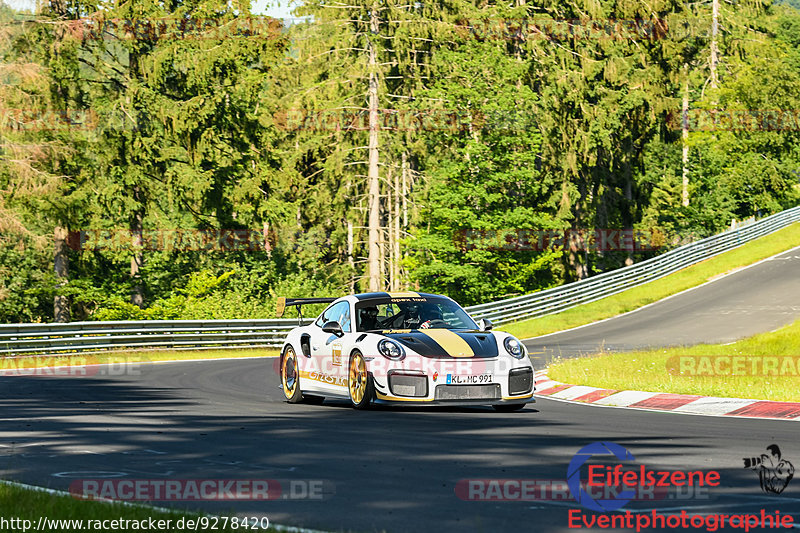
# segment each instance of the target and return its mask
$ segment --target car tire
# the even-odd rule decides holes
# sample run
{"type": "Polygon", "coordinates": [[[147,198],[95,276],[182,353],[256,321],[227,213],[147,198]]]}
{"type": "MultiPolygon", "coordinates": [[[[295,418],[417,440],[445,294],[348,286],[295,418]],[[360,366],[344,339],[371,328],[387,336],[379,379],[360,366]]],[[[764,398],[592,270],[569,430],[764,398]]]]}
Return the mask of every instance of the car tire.
{"type": "Polygon", "coordinates": [[[501,404],[493,405],[493,408],[498,412],[503,412],[505,413],[510,412],[514,412],[522,410],[526,404],[520,403],[515,404],[501,404]]]}
{"type": "Polygon", "coordinates": [[[365,361],[363,356],[358,350],[351,355],[348,367],[348,389],[351,402],[356,409],[366,409],[370,407],[374,394],[374,386],[372,377],[367,370],[365,361]]]}
{"type": "Polygon", "coordinates": [[[281,387],[288,403],[299,403],[303,398],[299,382],[299,372],[297,356],[293,348],[289,345],[284,352],[281,359],[280,371],[281,379],[281,387]]]}

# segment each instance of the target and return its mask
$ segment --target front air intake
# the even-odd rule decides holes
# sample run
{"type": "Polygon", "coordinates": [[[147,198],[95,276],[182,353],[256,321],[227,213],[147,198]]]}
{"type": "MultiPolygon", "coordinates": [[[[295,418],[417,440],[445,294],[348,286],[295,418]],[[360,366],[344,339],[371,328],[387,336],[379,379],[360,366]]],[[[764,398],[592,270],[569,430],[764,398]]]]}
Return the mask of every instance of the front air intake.
{"type": "Polygon", "coordinates": [[[440,385],[436,387],[435,396],[435,400],[496,400],[501,398],[500,384],[485,384],[483,385],[440,385]]]}
{"type": "Polygon", "coordinates": [[[531,368],[513,369],[509,374],[509,393],[511,396],[525,394],[531,392],[533,384],[533,372],[531,368]]]}
{"type": "Polygon", "coordinates": [[[428,394],[428,381],[427,376],[416,374],[408,374],[396,372],[390,372],[388,377],[390,390],[392,394],[396,396],[413,397],[426,397],[428,394]]]}

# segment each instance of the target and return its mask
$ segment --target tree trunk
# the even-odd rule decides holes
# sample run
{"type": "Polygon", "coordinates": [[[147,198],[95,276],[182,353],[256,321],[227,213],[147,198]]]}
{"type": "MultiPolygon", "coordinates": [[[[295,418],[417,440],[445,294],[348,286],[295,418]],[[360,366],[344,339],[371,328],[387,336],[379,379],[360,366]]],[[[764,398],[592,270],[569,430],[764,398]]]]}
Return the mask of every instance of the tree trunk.
{"type": "Polygon", "coordinates": [[[133,282],[131,298],[131,303],[141,308],[144,308],[144,292],[141,277],[141,269],[143,265],[144,259],[142,248],[143,246],[143,222],[144,210],[140,188],[134,185],[134,199],[138,204],[136,209],[131,218],[130,229],[134,252],[131,258],[130,276],[133,282]]]}
{"type": "MultiPolygon", "coordinates": [[[[144,308],[144,290],[142,285],[141,270],[144,260],[142,247],[143,241],[142,235],[144,214],[145,210],[144,203],[144,195],[139,185],[133,185],[132,194],[136,206],[130,217],[129,226],[133,250],[130,267],[130,277],[132,282],[131,303],[141,308],[144,308]]],[[[138,64],[138,54],[134,51],[129,54],[129,76],[131,80],[139,79],[138,64]]],[[[129,145],[130,157],[137,164],[138,155],[129,145]]],[[[128,94],[128,104],[133,106],[132,97],[128,94]]]]}
{"type": "Polygon", "coordinates": [[[402,203],[403,219],[402,224],[403,228],[407,230],[408,226],[408,219],[407,196],[408,198],[407,173],[408,169],[407,152],[404,151],[402,154],[402,203]]]}
{"type": "Polygon", "coordinates": [[[396,281],[395,272],[395,262],[396,260],[394,252],[395,247],[394,222],[394,217],[396,216],[394,198],[395,193],[392,189],[393,175],[397,175],[389,167],[387,174],[388,191],[386,201],[386,222],[387,246],[386,254],[388,257],[388,277],[389,281],[388,286],[390,291],[396,291],[395,285],[396,281]]]}
{"type": "MultiPolygon", "coordinates": [[[[583,239],[579,239],[579,234],[576,234],[577,239],[573,239],[568,233],[565,237],[563,245],[567,251],[568,262],[575,274],[576,279],[580,280],[588,277],[588,268],[584,260],[583,248],[584,246],[583,239]]],[[[573,220],[575,229],[582,229],[584,223],[583,210],[586,200],[586,190],[585,183],[582,176],[578,175],[580,197],[578,201],[574,206],[574,218],[573,220]]],[[[566,184],[562,185],[562,203],[569,203],[566,184]]]]}
{"type": "MultiPolygon", "coordinates": [[[[369,47],[369,141],[368,145],[369,155],[368,182],[369,186],[368,197],[368,262],[369,290],[374,292],[382,289],[383,281],[381,277],[380,216],[380,197],[378,135],[378,98],[377,57],[376,45],[370,40],[369,47]]],[[[373,36],[378,34],[378,21],[377,6],[373,6],[370,12],[370,28],[373,36]]]]}
{"type": "Polygon", "coordinates": [[[394,180],[394,251],[393,249],[394,260],[393,267],[394,265],[393,275],[394,281],[393,290],[400,290],[400,214],[399,181],[397,173],[395,173],[394,180]]]}
{"type": "MultiPolygon", "coordinates": [[[[633,190],[632,192],[633,182],[633,175],[631,162],[628,160],[625,165],[624,204],[624,208],[622,212],[623,225],[623,229],[632,232],[634,220],[633,190]]],[[[634,262],[632,249],[628,249],[625,261],[625,266],[631,266],[634,262]]],[[[628,153],[633,154],[634,143],[632,139],[629,139],[628,153]]]]}
{"type": "MultiPolygon", "coordinates": [[[[67,253],[67,242],[68,232],[66,228],[57,226],[54,231],[54,271],[58,281],[57,286],[58,290],[67,283],[68,279],[69,260],[67,253]]],[[[54,318],[56,322],[70,322],[70,309],[68,296],[57,294],[54,298],[54,318]]]]}
{"type": "Polygon", "coordinates": [[[684,64],[684,85],[682,109],[682,151],[682,205],[685,207],[689,205],[689,195],[688,188],[689,184],[688,171],[688,157],[689,153],[688,140],[689,126],[688,119],[689,97],[688,64],[684,64]]]}
{"type": "Polygon", "coordinates": [[[350,294],[355,294],[355,281],[354,250],[354,240],[353,223],[349,219],[347,222],[347,261],[350,268],[350,277],[349,288],[350,294]]]}
{"type": "Polygon", "coordinates": [[[717,71],[718,59],[718,49],[717,45],[718,29],[719,7],[719,0],[713,0],[712,5],[712,30],[711,53],[710,61],[711,79],[711,87],[715,89],[718,87],[718,75],[717,71]]]}
{"type": "MultiPolygon", "coordinates": [[[[602,184],[601,180],[594,180],[592,188],[592,196],[597,199],[597,222],[594,235],[590,238],[599,239],[600,232],[607,231],[609,227],[608,206],[608,195],[607,191],[602,195],[600,190],[602,184]]],[[[598,259],[597,267],[600,272],[604,272],[607,268],[608,262],[605,251],[602,246],[596,243],[596,252],[598,259]]]]}
{"type": "Polygon", "coordinates": [[[378,243],[379,257],[379,285],[377,290],[384,290],[386,287],[385,281],[387,277],[386,275],[387,267],[386,269],[387,257],[387,239],[386,230],[387,226],[385,223],[385,214],[384,210],[381,210],[381,214],[379,230],[379,239],[378,243]]]}
{"type": "Polygon", "coordinates": [[[272,246],[269,235],[270,231],[270,226],[268,221],[263,221],[263,246],[268,258],[271,257],[272,251],[272,246]]]}

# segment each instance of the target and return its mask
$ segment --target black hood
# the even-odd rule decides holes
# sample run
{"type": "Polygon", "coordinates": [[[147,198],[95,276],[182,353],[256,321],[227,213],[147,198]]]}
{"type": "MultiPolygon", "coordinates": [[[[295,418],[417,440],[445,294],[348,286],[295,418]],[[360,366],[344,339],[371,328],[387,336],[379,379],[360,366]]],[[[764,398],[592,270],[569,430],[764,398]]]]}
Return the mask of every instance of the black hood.
{"type": "Polygon", "coordinates": [[[491,358],[499,356],[496,340],[491,332],[473,331],[458,331],[432,328],[421,330],[399,330],[383,331],[382,335],[395,341],[426,357],[441,359],[480,358],[491,358]]]}

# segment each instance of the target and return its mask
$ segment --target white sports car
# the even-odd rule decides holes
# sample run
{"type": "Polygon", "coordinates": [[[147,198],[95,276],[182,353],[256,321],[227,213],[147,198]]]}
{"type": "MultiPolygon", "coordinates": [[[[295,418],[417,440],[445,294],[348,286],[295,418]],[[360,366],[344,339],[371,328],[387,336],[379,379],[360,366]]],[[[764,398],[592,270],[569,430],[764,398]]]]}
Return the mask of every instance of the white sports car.
{"type": "Polygon", "coordinates": [[[281,387],[288,402],[320,402],[325,398],[348,398],[356,408],[365,408],[374,403],[407,403],[461,405],[489,404],[499,411],[514,411],[533,401],[534,371],[524,345],[509,333],[491,331],[492,325],[488,320],[481,320],[479,325],[453,300],[444,296],[412,292],[377,292],[334,298],[278,299],[278,315],[287,307],[318,303],[331,303],[312,324],[293,328],[282,345],[280,360],[281,387]]]}

